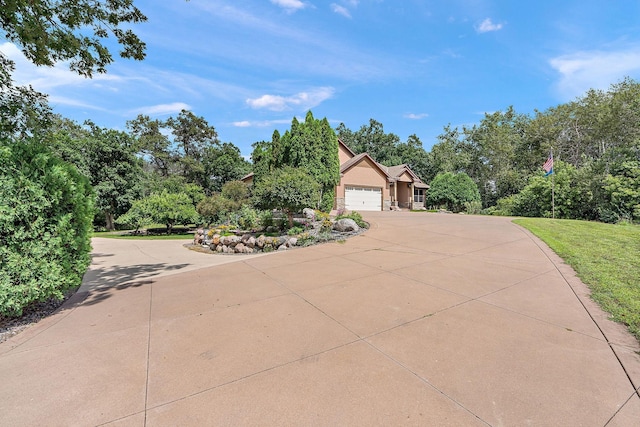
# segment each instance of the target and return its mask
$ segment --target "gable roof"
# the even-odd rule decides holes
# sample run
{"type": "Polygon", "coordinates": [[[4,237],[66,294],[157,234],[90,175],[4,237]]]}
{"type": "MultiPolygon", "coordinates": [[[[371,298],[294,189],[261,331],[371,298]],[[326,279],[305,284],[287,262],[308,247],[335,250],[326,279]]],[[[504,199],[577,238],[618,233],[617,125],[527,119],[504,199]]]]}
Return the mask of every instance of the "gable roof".
{"type": "Polygon", "coordinates": [[[402,164],[400,165],[392,166],[388,167],[388,174],[393,178],[399,178],[405,171],[409,174],[414,181],[421,182],[420,178],[413,172],[407,164],[402,164]]]}
{"type": "Polygon", "coordinates": [[[382,174],[385,178],[390,179],[389,175],[384,167],[378,163],[367,153],[361,153],[356,155],[340,166],[340,173],[342,174],[359,163],[366,159],[370,161],[382,174]]]}
{"type": "Polygon", "coordinates": [[[340,173],[342,174],[355,165],[359,163],[365,158],[371,161],[386,177],[389,182],[396,182],[405,172],[409,174],[414,184],[418,188],[429,188],[428,184],[423,183],[421,179],[415,174],[407,164],[392,166],[387,167],[377,162],[367,153],[355,154],[339,137],[338,139],[339,145],[343,147],[347,153],[352,156],[350,159],[340,165],[340,173]]]}

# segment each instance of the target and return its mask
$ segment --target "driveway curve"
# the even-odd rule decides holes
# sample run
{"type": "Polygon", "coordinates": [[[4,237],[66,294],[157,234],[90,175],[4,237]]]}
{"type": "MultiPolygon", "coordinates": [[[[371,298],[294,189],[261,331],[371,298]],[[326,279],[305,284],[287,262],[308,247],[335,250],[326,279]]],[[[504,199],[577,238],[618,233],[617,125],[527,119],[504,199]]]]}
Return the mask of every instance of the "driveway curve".
{"type": "Polygon", "coordinates": [[[174,241],[94,240],[94,261],[78,294],[54,315],[0,345],[0,425],[58,425],[170,426],[179,425],[317,425],[516,426],[523,425],[586,426],[637,426],[640,419],[640,359],[638,343],[589,301],[587,289],[569,268],[538,239],[505,218],[400,212],[366,213],[371,230],[346,241],[259,256],[217,256],[190,252],[174,241]]]}

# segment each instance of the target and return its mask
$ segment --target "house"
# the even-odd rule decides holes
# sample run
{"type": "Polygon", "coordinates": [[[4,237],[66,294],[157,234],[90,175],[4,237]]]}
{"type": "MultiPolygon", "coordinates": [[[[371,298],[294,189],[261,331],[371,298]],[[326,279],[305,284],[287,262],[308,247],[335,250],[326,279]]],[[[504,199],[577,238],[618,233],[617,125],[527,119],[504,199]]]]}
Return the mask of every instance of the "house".
{"type": "MultiPolygon", "coordinates": [[[[335,209],[339,210],[344,209],[358,211],[379,211],[399,208],[420,209],[425,207],[425,193],[429,186],[423,182],[406,164],[388,167],[378,163],[367,153],[355,154],[342,140],[338,139],[340,168],[340,180],[335,189],[335,209]]],[[[243,182],[249,184],[253,183],[253,172],[242,178],[243,182]]]]}
{"type": "Polygon", "coordinates": [[[372,211],[389,210],[393,208],[402,208],[419,209],[425,207],[424,203],[425,193],[429,186],[423,182],[406,164],[388,167],[378,163],[367,153],[356,154],[339,138],[340,183],[336,186],[335,208],[359,211],[372,211]]]}

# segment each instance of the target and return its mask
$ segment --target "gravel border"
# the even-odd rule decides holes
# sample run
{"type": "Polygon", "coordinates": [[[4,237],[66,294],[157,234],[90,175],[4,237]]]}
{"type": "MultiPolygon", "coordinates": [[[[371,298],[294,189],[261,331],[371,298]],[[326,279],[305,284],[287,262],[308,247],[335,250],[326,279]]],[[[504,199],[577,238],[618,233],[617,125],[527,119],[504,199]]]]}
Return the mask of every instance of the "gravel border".
{"type": "Polygon", "coordinates": [[[79,288],[68,291],[61,301],[53,298],[47,301],[34,303],[23,310],[22,316],[14,318],[0,316],[0,343],[6,341],[29,327],[37,323],[41,320],[48,317],[61,307],[66,301],[74,295],[79,288]]]}

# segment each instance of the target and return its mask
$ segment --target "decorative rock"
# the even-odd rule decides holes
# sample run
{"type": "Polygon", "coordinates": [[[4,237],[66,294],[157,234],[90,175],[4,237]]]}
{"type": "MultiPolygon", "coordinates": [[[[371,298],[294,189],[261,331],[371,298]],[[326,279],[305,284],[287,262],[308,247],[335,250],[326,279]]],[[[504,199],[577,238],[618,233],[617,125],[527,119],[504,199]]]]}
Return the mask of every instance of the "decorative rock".
{"type": "Polygon", "coordinates": [[[244,253],[245,245],[242,243],[237,243],[234,248],[234,252],[239,253],[244,253]]]}
{"type": "Polygon", "coordinates": [[[297,245],[297,241],[298,239],[294,237],[293,237],[288,240],[287,245],[288,247],[292,247],[297,245]]]}
{"type": "Polygon", "coordinates": [[[278,251],[286,251],[288,249],[286,245],[284,244],[278,247],[278,251]]]}
{"type": "Polygon", "coordinates": [[[359,227],[356,222],[352,219],[348,218],[344,218],[334,222],[333,229],[340,232],[355,232],[359,231],[359,227]]]}
{"type": "Polygon", "coordinates": [[[246,244],[250,238],[252,238],[251,234],[243,234],[241,238],[241,242],[244,244],[246,244]]]}
{"type": "Polygon", "coordinates": [[[256,241],[255,237],[251,236],[246,242],[244,242],[246,246],[247,246],[252,249],[256,246],[256,241]]]}
{"type": "Polygon", "coordinates": [[[223,248],[225,248],[221,245],[218,245],[215,250],[216,250],[217,253],[223,253],[223,248]]]}
{"type": "Polygon", "coordinates": [[[258,248],[262,249],[265,245],[265,241],[266,239],[264,235],[262,235],[257,238],[259,239],[256,239],[256,244],[258,248]]]}
{"type": "Polygon", "coordinates": [[[305,208],[302,212],[305,218],[310,219],[308,220],[314,221],[315,219],[315,212],[313,209],[309,208],[305,208]]]}
{"type": "Polygon", "coordinates": [[[214,234],[212,237],[212,243],[216,245],[218,245],[220,242],[220,238],[222,237],[218,234],[214,234]]]}
{"type": "Polygon", "coordinates": [[[194,245],[203,244],[204,240],[204,230],[201,228],[199,228],[195,234],[194,237],[194,245]]]}

